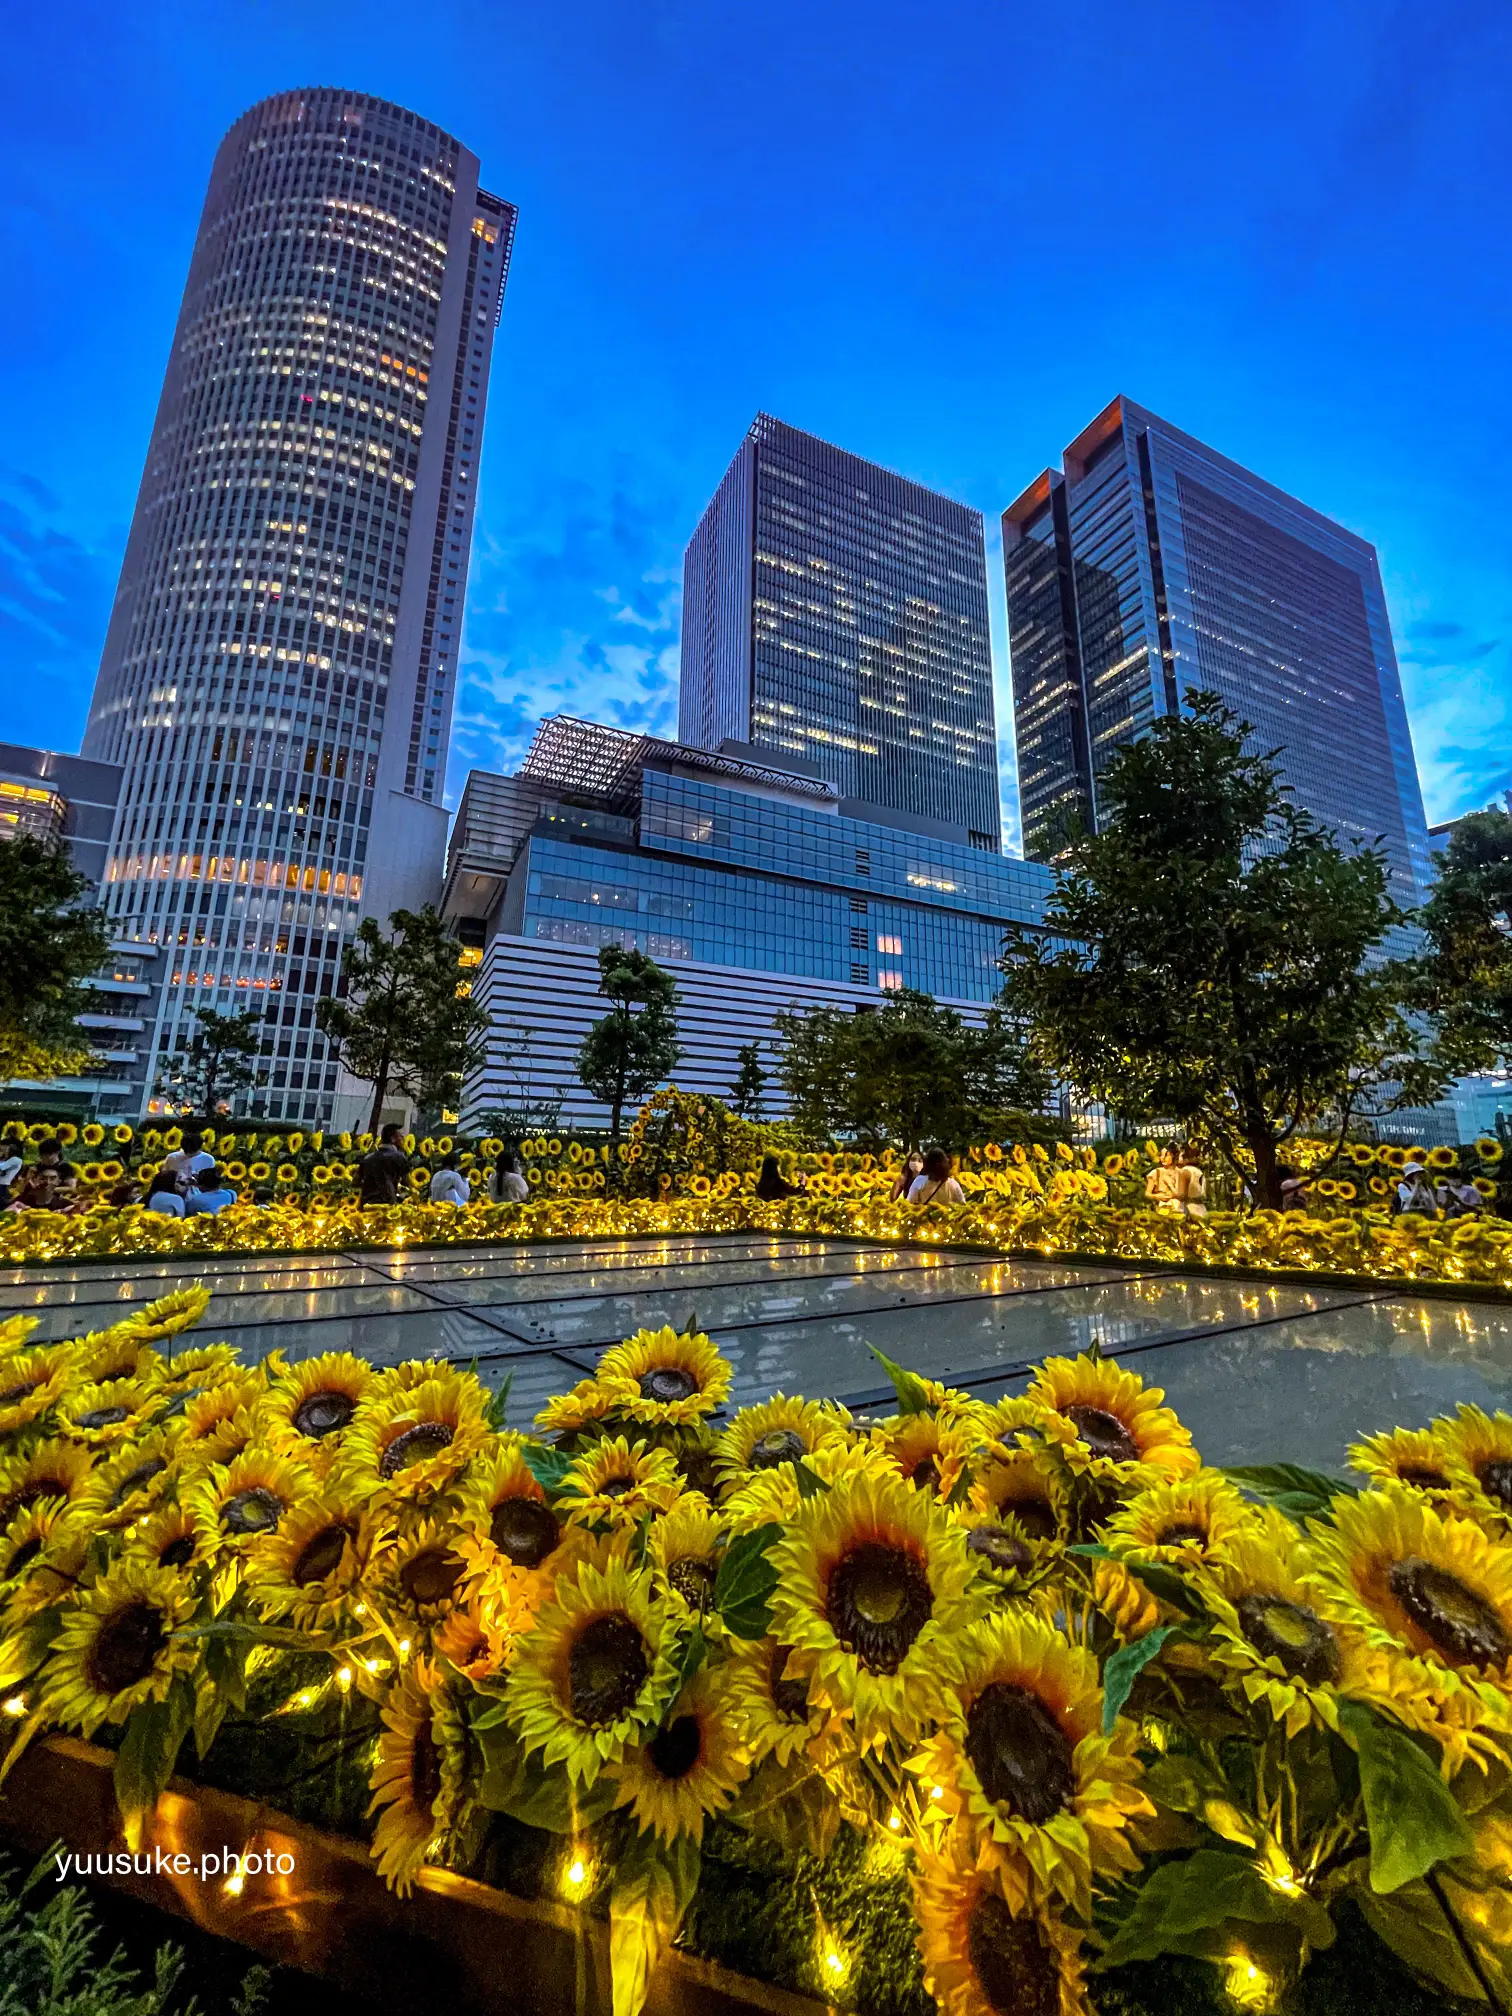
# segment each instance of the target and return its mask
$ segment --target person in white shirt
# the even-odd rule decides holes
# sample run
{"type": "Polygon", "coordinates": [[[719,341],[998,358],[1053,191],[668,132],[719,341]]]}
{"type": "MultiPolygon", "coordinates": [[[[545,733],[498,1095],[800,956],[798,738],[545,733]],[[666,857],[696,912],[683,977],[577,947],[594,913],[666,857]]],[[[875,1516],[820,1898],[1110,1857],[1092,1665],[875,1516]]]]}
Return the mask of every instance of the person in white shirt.
{"type": "Polygon", "coordinates": [[[495,1176],[495,1192],[498,1202],[526,1202],[529,1197],[529,1186],[519,1167],[518,1155],[512,1150],[506,1149],[498,1157],[495,1176]]]}
{"type": "Polygon", "coordinates": [[[184,1215],[215,1215],[238,1201],[238,1193],[225,1185],[213,1162],[210,1167],[199,1172],[184,1199],[184,1215]]]}
{"type": "Polygon", "coordinates": [[[1405,1164],[1396,1191],[1396,1207],[1399,1212],[1436,1216],[1437,1202],[1422,1163],[1414,1160],[1405,1164]]]}
{"type": "Polygon", "coordinates": [[[181,1195],[188,1194],[201,1172],[215,1168],[214,1157],[203,1148],[203,1136],[196,1130],[184,1135],[182,1146],[165,1157],[162,1166],[164,1170],[172,1175],[181,1195]]]}
{"type": "Polygon", "coordinates": [[[429,1188],[430,1202],[447,1203],[459,1208],[469,1204],[471,1192],[470,1183],[460,1172],[458,1153],[449,1153],[432,1176],[429,1188]]]}
{"type": "Polygon", "coordinates": [[[964,1202],[964,1193],[953,1173],[951,1156],[942,1148],[932,1148],[925,1154],[923,1171],[909,1189],[908,1202],[913,1205],[933,1203],[956,1204],[964,1202]]]}
{"type": "Polygon", "coordinates": [[[185,1201],[179,1190],[175,1174],[164,1167],[155,1175],[143,1208],[163,1215],[183,1217],[185,1213],[185,1201]]]}

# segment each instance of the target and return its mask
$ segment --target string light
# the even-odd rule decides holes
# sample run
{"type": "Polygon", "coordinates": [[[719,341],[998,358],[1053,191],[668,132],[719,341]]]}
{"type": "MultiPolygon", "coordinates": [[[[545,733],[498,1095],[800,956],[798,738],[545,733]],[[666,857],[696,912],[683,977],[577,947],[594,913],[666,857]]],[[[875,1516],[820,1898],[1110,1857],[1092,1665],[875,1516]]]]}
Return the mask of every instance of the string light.
{"type": "Polygon", "coordinates": [[[563,1873],[561,1883],[562,1895],[570,1902],[580,1902],[593,1885],[593,1865],[584,1852],[574,1850],[572,1860],[563,1873]]]}

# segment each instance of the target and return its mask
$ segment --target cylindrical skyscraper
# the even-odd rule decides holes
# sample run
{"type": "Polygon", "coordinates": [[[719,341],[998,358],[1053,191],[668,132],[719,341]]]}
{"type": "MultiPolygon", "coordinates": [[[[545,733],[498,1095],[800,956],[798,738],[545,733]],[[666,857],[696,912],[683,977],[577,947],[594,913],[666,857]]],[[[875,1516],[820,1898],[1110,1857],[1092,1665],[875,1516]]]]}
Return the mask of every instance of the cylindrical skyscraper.
{"type": "Polygon", "coordinates": [[[116,938],[161,948],[161,1009],[144,1036],[137,1067],[145,1104],[161,1059],[192,1037],[196,1009],[267,1009],[254,1109],[316,1124],[330,1121],[338,1074],[312,1021],[358,920],[438,895],[446,820],[441,806],[489,367],[517,213],[478,187],[478,158],[417,115],[358,93],[320,89],[280,94],[254,107],[228,132],[214,164],[94,695],[83,754],[127,770],[103,895],[116,938]]]}

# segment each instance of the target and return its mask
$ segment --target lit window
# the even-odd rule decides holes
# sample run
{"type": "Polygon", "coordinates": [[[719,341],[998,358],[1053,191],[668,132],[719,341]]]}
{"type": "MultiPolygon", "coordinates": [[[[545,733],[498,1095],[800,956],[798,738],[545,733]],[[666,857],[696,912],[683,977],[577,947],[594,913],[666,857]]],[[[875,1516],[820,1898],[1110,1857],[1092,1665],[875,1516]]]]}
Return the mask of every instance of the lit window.
{"type": "Polygon", "coordinates": [[[877,952],[881,954],[901,956],[903,948],[901,939],[898,935],[879,934],[876,943],[877,952]]]}
{"type": "Polygon", "coordinates": [[[903,986],[903,976],[900,971],[890,970],[880,970],[877,976],[877,986],[884,991],[893,991],[900,990],[903,986]]]}

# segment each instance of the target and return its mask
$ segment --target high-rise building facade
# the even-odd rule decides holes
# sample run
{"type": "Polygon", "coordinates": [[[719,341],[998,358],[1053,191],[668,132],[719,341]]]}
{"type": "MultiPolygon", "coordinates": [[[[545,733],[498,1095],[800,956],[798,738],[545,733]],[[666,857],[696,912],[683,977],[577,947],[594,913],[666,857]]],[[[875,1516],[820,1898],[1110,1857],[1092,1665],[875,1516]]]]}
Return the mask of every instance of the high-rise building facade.
{"type": "Polygon", "coordinates": [[[1063,843],[1070,814],[1096,827],[1100,782],[1112,753],[1199,689],[1213,690],[1254,725],[1259,746],[1280,750],[1280,767],[1298,802],[1343,839],[1383,844],[1397,901],[1412,906],[1427,886],[1429,839],[1376,555],[1370,544],[1133,403],[1119,397],[1003,515],[1003,535],[1024,845],[1028,856],[1048,860],[1063,843]]]}
{"type": "Polygon", "coordinates": [[[685,556],[679,726],[682,742],[714,749],[725,743],[816,763],[846,799],[912,816],[965,843],[998,851],[1001,825],[983,528],[980,513],[763,414],[757,417],[695,531],[685,556]]]}
{"type": "Polygon", "coordinates": [[[118,938],[163,947],[163,988],[150,1046],[159,1057],[188,1043],[197,1007],[267,1009],[267,1027],[254,1109],[315,1123],[330,1120],[338,1073],[312,1020],[360,917],[438,896],[447,825],[442,801],[489,370],[516,222],[515,208],[479,188],[479,160],[450,135],[415,114],[359,93],[320,89],[284,93],[256,105],[230,130],[215,159],[83,745],[86,756],[122,765],[127,773],[103,893],[118,938]]]}

